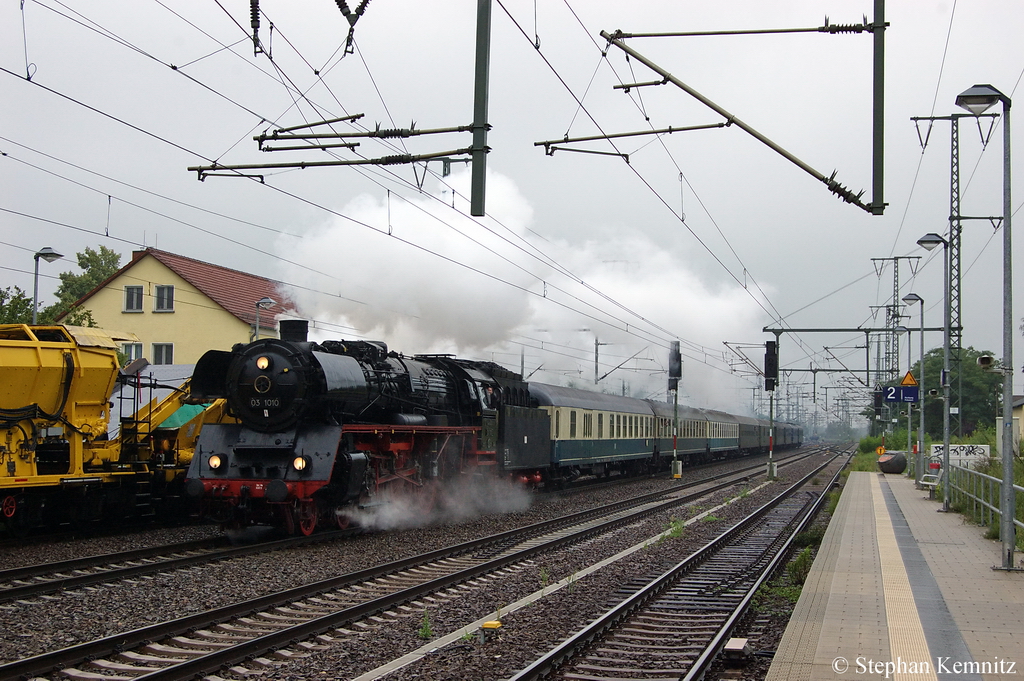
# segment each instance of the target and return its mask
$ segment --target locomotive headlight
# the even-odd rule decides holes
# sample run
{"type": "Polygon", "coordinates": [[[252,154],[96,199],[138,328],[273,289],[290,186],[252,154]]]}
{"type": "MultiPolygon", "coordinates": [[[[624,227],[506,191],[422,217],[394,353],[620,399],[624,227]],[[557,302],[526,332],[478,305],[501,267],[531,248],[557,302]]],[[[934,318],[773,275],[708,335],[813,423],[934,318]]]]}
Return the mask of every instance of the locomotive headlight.
{"type": "Polygon", "coordinates": [[[269,356],[261,356],[256,359],[256,365],[258,369],[263,370],[267,370],[270,366],[271,362],[269,356]]]}
{"type": "Polygon", "coordinates": [[[292,464],[293,468],[297,471],[301,472],[307,469],[310,463],[309,457],[303,456],[298,456],[293,459],[292,464]]]}
{"type": "Polygon", "coordinates": [[[219,455],[211,455],[208,461],[210,468],[215,470],[220,468],[223,462],[219,455]]]}

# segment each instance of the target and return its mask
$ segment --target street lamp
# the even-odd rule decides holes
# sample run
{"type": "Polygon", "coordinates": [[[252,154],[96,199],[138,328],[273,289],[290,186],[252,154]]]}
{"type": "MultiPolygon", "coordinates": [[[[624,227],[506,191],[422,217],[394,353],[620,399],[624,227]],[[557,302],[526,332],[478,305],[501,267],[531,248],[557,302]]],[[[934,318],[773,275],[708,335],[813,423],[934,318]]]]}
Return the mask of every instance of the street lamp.
{"type": "Polygon", "coordinates": [[[923,465],[924,437],[925,427],[924,398],[924,299],[915,293],[910,293],[901,298],[907,305],[920,304],[920,367],[918,380],[919,390],[919,419],[918,450],[915,462],[915,481],[919,486],[921,478],[923,465]]]}
{"type": "Polygon", "coordinates": [[[1015,529],[1014,525],[1015,507],[1014,475],[1012,406],[1013,400],[1012,382],[1013,376],[1012,351],[1013,329],[1012,305],[1011,232],[1011,189],[1010,98],[991,85],[983,84],[973,86],[956,97],[956,104],[978,117],[998,102],[1002,102],[1003,128],[1003,339],[1003,355],[1001,368],[1003,376],[1002,482],[1000,536],[1002,543],[1003,569],[1014,569],[1015,529]]]}
{"type": "Polygon", "coordinates": [[[34,254],[34,278],[33,297],[32,320],[34,326],[37,322],[38,300],[38,282],[39,260],[41,258],[48,262],[52,262],[64,256],[50,247],[44,247],[34,254]]]}
{"type": "Polygon", "coordinates": [[[255,341],[259,339],[260,329],[260,309],[267,309],[276,304],[276,301],[269,297],[265,296],[255,303],[256,311],[255,328],[253,336],[255,341]]]}
{"type": "Polygon", "coordinates": [[[943,288],[944,292],[943,356],[943,368],[940,382],[943,394],[943,452],[942,475],[943,501],[942,512],[949,512],[949,461],[950,439],[950,388],[949,384],[950,362],[950,321],[951,315],[949,289],[949,241],[935,233],[928,233],[916,242],[929,252],[941,244],[944,250],[943,258],[944,270],[943,288]]]}

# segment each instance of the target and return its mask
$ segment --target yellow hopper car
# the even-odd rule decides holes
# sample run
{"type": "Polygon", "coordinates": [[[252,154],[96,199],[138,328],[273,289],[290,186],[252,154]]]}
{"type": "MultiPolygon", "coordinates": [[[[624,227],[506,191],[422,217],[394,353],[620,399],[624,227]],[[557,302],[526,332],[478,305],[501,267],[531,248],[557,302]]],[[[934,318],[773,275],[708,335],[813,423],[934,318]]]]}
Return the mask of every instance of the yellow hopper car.
{"type": "Polygon", "coordinates": [[[137,340],[133,334],[64,325],[41,326],[0,325],[0,520],[10,532],[21,534],[36,528],[70,523],[119,522],[137,516],[184,516],[180,486],[203,421],[223,418],[223,404],[185,405],[190,367],[181,369],[182,380],[160,381],[144,360],[120,369],[117,352],[121,343],[137,340]]]}

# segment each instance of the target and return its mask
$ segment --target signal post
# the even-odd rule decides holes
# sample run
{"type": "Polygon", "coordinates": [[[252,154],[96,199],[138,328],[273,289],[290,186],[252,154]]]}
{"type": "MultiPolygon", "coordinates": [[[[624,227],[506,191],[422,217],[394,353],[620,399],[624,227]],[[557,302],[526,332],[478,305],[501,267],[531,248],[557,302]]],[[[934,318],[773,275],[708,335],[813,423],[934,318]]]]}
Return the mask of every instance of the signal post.
{"type": "Polygon", "coordinates": [[[769,392],[769,415],[770,419],[769,436],[769,454],[767,468],[767,476],[769,480],[775,480],[777,472],[773,457],[774,443],[774,393],[778,378],[778,340],[765,342],[766,349],[764,361],[765,390],[769,392]]]}

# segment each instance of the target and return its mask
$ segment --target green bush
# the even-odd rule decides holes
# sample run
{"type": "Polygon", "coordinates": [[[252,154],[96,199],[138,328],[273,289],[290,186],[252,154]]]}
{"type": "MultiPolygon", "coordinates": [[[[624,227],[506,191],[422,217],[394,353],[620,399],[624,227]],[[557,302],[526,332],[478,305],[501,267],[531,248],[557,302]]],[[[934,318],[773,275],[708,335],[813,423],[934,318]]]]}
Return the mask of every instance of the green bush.
{"type": "Polygon", "coordinates": [[[805,581],[813,562],[811,547],[805,547],[797,557],[786,566],[786,572],[793,584],[802,585],[805,581]]]}
{"type": "Polygon", "coordinates": [[[859,452],[864,453],[875,453],[877,449],[882,443],[882,438],[879,436],[866,436],[860,440],[859,447],[859,452]]]}

